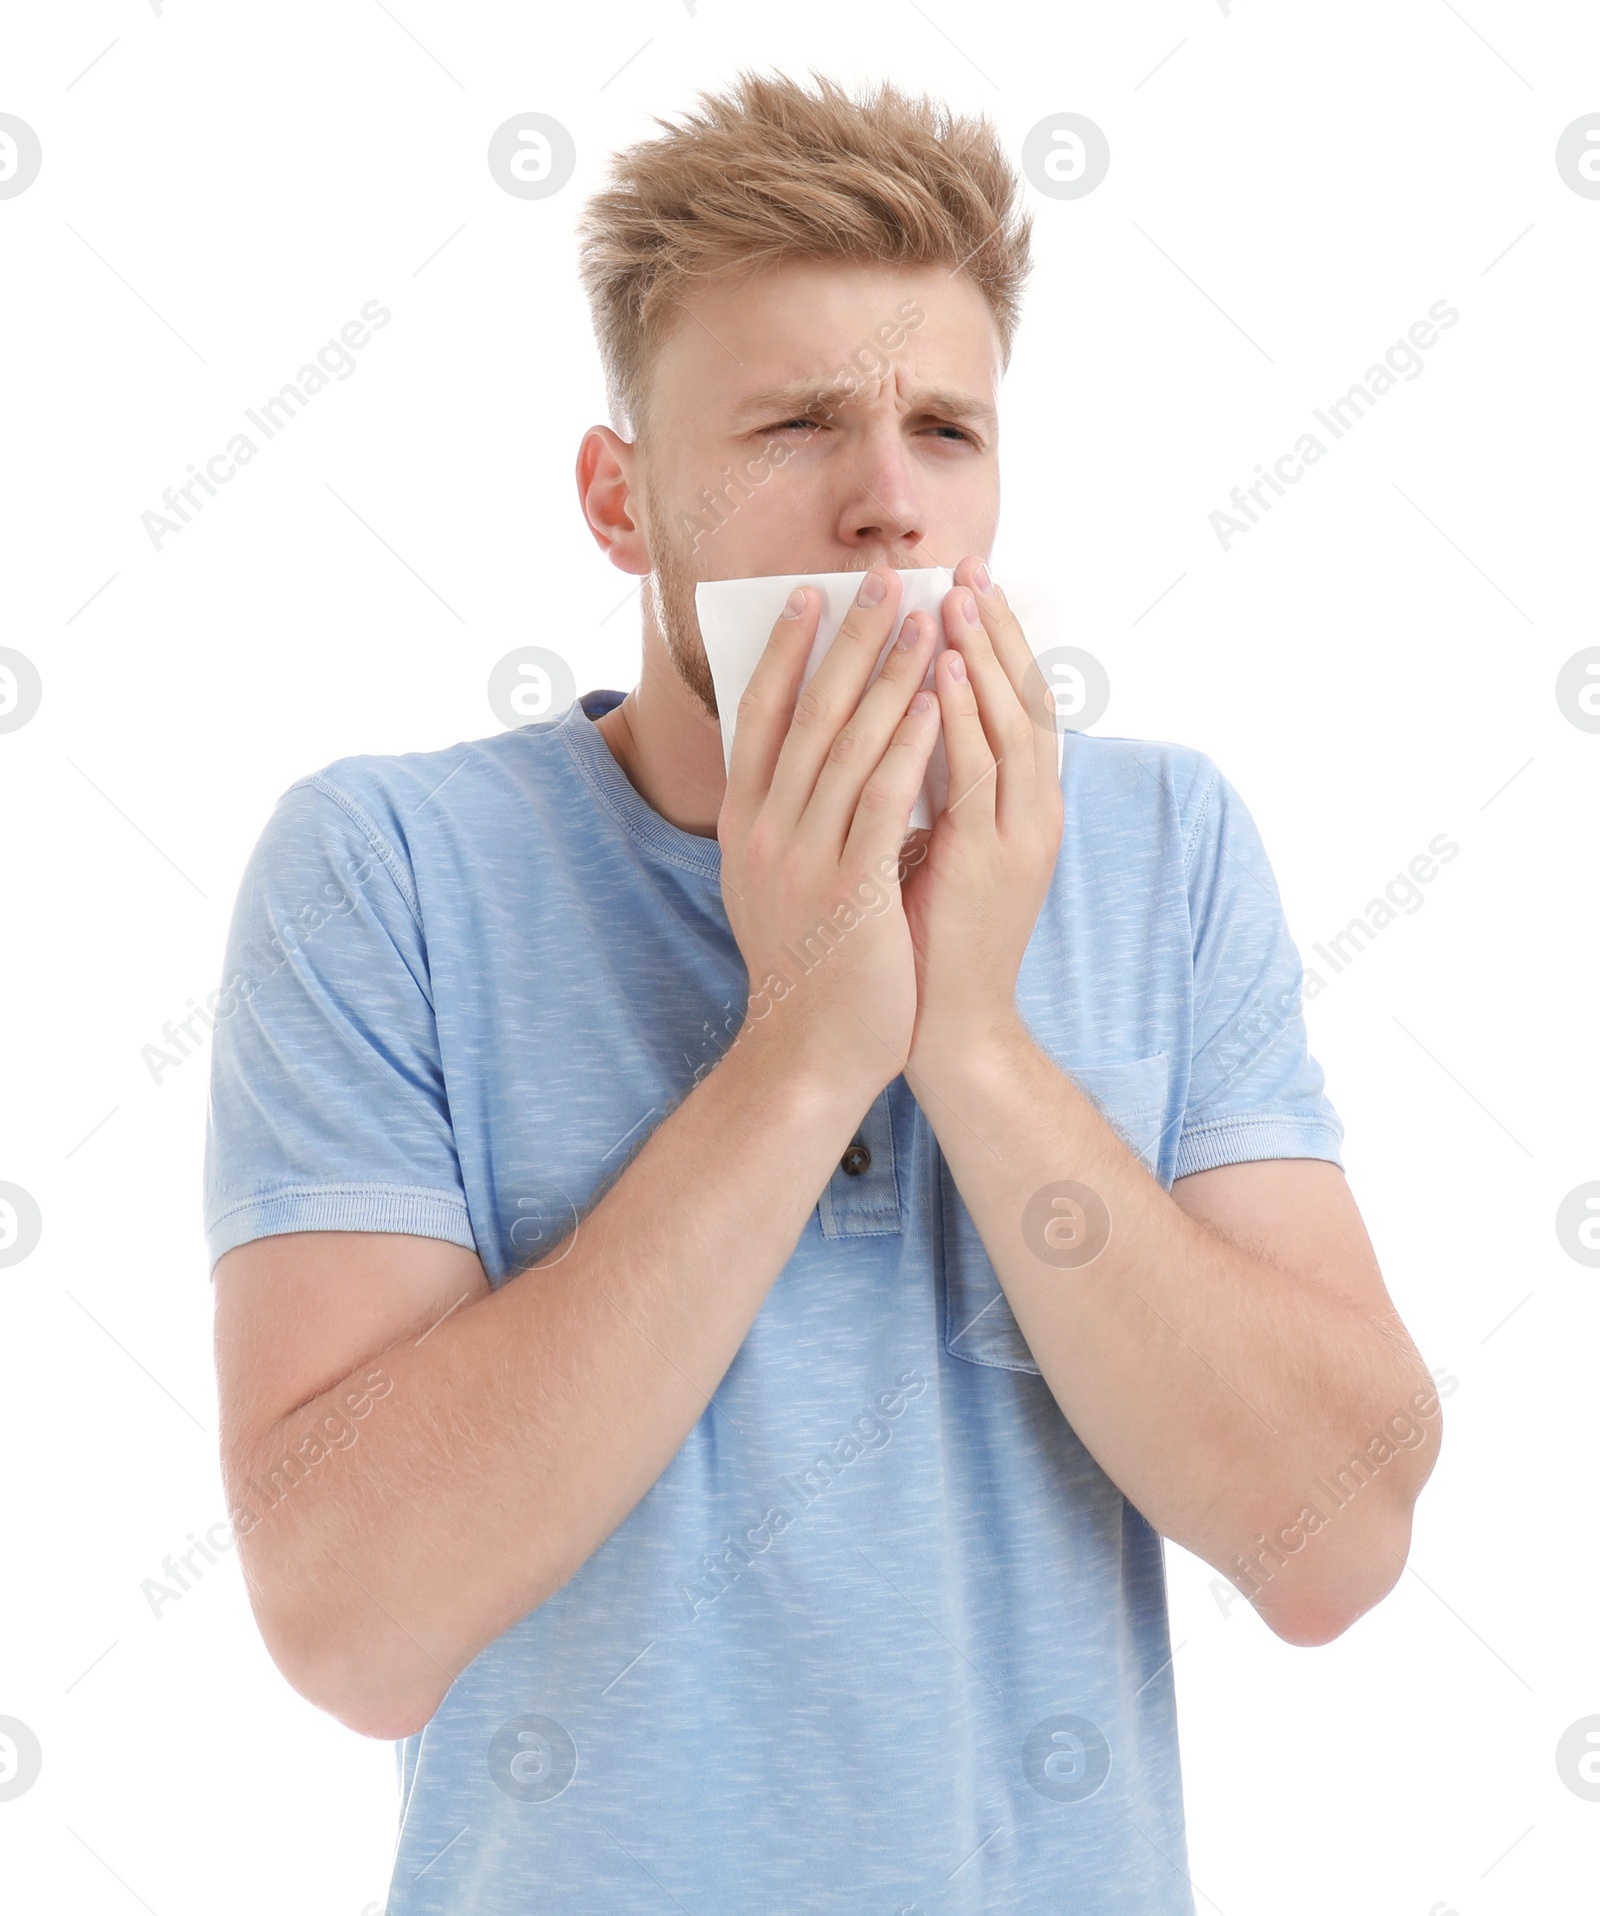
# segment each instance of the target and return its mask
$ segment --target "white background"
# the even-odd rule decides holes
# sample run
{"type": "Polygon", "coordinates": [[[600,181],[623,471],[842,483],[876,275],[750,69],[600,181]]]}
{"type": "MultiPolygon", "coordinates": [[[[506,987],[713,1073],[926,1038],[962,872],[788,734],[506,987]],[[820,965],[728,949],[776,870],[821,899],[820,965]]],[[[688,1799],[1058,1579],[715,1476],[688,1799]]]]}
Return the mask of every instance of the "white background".
{"type": "Polygon", "coordinates": [[[240,867],[281,790],[341,754],[429,749],[497,730],[484,683],[505,651],[538,642],[570,656],[581,689],[635,682],[638,603],[580,524],[571,474],[579,435],[606,412],[574,266],[573,221],[609,153],[747,66],[896,81],[992,116],[1013,155],[1040,118],[1070,109],[1106,129],[1110,176],[1082,200],[1035,195],[1037,265],[1005,398],[1000,572],[1061,565],[1073,583],[1060,637],[1096,651],[1114,688],[1101,731],[1190,742],[1216,758],[1260,823],[1302,953],[1340,928],[1441,831],[1461,853],[1306,1012],[1347,1136],[1347,1170],[1404,1321],[1455,1385],[1408,1572],[1388,1600],[1327,1648],[1286,1647],[1240,1602],[1224,1617],[1207,1565],[1168,1548],[1183,1758],[1197,1907],[1231,1916],[1478,1916],[1591,1908],[1600,1808],[1562,1785],[1556,1739],[1600,1704],[1592,1461],[1599,1274],[1563,1253],[1553,1223],[1562,1196],[1600,1173],[1594,973],[1598,737],[1566,721],[1553,692],[1561,662],[1595,642],[1596,273],[1600,204],[1563,184],[1553,154],[1562,128],[1600,107],[1600,23],[1591,10],[1476,0],[1314,6],[1252,0],[1047,12],[960,0],[790,7],[652,0],[575,11],[370,0],[248,8],[111,1],[12,12],[0,41],[0,106],[38,131],[44,170],[0,211],[5,599],[0,639],[39,666],[43,707],[0,745],[7,939],[0,1174],[38,1199],[43,1241],[0,1278],[0,1381],[9,1438],[0,1705],[41,1739],[41,1780],[0,1810],[7,1906],[156,1916],[357,1915],[384,1895],[396,1813],[393,1757],[300,1701],[259,1646],[233,1555],[156,1619],[140,1586],[223,1515],[199,1199],[206,1059],[151,1078],[140,1049],[214,985],[240,867]],[[373,298],[393,321],[189,528],[154,551],[139,518],[373,298]],[[1258,527],[1223,551],[1207,520],[1441,298],[1461,319],[1258,527]],[[488,173],[490,132],[525,110],[556,116],[577,141],[577,175],[551,199],[513,199],[488,173]]]}

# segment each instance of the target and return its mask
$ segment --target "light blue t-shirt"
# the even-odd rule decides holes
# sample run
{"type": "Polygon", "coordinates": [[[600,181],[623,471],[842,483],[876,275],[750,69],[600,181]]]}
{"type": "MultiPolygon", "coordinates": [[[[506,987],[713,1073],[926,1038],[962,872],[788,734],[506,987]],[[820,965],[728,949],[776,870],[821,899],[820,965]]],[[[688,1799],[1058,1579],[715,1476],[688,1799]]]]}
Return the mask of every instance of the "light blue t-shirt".
{"type": "MultiPolygon", "coordinates": [[[[920,1108],[901,1076],[863,1114],[849,1169],[837,1167],[710,1405],[656,1484],[566,1586],[490,1645],[458,1678],[426,1730],[398,1745],[402,1807],[388,1916],[651,1916],[815,1912],[820,1916],[1191,1916],[1162,1541],[1077,1439],[1038,1372],[920,1108]]],[[[636,794],[592,722],[621,695],[592,692],[561,720],[421,754],[345,758],[288,789],[255,847],[236,906],[215,1033],[205,1202],[210,1258],[261,1235],[315,1229],[419,1233],[475,1249],[495,1286],[553,1248],[729,1044],[745,1008],[746,970],[721,903],[719,844],[674,828],[636,794]]],[[[1261,841],[1241,800],[1205,755],[1177,745],[1068,734],[1064,844],[1018,980],[1018,1008],[1038,1043],[1078,1081],[1161,1183],[1229,1161],[1337,1156],[1342,1130],[1304,1041],[1298,960],[1261,841]]]]}

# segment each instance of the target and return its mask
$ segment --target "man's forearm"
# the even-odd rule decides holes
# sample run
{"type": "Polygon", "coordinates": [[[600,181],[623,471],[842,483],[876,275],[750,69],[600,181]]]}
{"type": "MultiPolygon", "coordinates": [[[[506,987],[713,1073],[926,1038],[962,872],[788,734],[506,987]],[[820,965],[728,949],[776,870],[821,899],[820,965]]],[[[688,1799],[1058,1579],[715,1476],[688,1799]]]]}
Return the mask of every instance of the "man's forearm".
{"type": "MultiPolygon", "coordinates": [[[[931,1123],[1020,1328],[1059,1406],[1108,1476],[1157,1529],[1222,1570],[1304,1509],[1316,1479],[1336,1473],[1367,1445],[1374,1429],[1432,1386],[1415,1348],[1309,1277],[1288,1274],[1192,1219],[1141,1165],[1082,1093],[1035,1044],[1020,1023],[986,1036],[957,1037],[908,1061],[906,1077],[931,1123]],[[1065,1180],[1092,1189],[1107,1215],[1088,1218],[1090,1262],[1052,1264],[1043,1230],[1051,1187],[1065,1180]]],[[[1432,1439],[1393,1458],[1374,1487],[1274,1581],[1262,1607],[1275,1626],[1365,1609],[1395,1581],[1413,1500],[1436,1454],[1432,1439]]]]}
{"type": "MultiPolygon", "coordinates": [[[[369,1735],[400,1736],[421,1727],[467,1662],[572,1576],[657,1480],[709,1403],[876,1090],[795,1065],[775,1021],[752,1027],[654,1133],[565,1247],[426,1332],[370,1359],[393,1383],[360,1424],[358,1441],[329,1455],[240,1542],[262,1634],[282,1667],[310,1698],[369,1735]]],[[[260,1474],[342,1400],[340,1383],[267,1432],[237,1474],[260,1474]]]]}

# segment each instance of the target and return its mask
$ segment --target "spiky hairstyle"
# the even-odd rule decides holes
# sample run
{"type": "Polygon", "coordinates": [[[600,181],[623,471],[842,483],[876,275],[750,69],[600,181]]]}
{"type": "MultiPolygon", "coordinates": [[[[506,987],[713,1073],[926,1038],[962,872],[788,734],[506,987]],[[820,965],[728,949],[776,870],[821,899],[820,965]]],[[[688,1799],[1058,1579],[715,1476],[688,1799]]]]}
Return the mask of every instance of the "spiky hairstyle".
{"type": "Polygon", "coordinates": [[[743,275],[795,260],[945,266],[964,271],[989,301],[1005,365],[1009,363],[1030,257],[1031,217],[1022,211],[1019,182],[991,124],[982,117],[954,117],[939,103],[883,83],[858,100],[813,69],[816,94],[786,76],[742,73],[728,93],[700,95],[700,109],[677,124],[656,118],[665,133],[615,154],[607,185],[586,203],[579,225],[581,279],[590,303],[614,429],[639,439],[647,427],[649,385],[656,355],[678,319],[685,290],[706,279],[743,275]]]}

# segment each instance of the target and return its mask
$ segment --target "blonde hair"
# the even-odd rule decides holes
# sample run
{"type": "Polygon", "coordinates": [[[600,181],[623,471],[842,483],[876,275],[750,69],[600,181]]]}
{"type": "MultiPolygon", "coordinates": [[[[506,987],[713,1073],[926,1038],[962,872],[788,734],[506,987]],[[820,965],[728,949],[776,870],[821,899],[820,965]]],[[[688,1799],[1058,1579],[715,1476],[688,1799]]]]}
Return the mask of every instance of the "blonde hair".
{"type": "Polygon", "coordinates": [[[616,153],[606,188],[587,201],[579,224],[580,274],[592,313],[614,428],[640,439],[647,428],[647,397],[655,357],[679,317],[678,299],[695,281],[754,272],[793,260],[946,266],[966,273],[990,303],[1005,367],[1020,317],[1020,290],[1030,268],[1031,217],[1021,211],[1018,179],[990,123],[982,117],[955,117],[928,96],[910,97],[886,81],[859,101],[813,70],[821,92],[813,95],[787,76],[743,73],[726,95],[700,94],[700,114],[686,114],[680,127],[657,117],[666,134],[616,153]]]}

